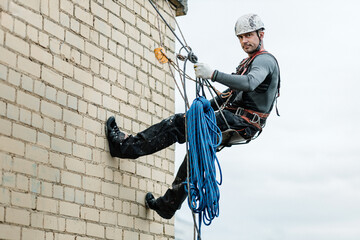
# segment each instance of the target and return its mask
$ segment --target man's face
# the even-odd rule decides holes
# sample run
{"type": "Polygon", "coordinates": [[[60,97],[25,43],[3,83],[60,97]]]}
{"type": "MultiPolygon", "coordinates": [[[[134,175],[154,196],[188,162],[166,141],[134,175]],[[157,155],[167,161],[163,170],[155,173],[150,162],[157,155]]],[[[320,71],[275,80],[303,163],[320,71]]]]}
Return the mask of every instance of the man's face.
{"type": "MultiPolygon", "coordinates": [[[[258,46],[260,42],[259,38],[257,35],[256,31],[253,32],[241,34],[237,36],[241,44],[241,46],[246,53],[250,54],[254,52],[258,46]]],[[[262,38],[263,34],[263,32],[260,32],[260,38],[262,38]]]]}

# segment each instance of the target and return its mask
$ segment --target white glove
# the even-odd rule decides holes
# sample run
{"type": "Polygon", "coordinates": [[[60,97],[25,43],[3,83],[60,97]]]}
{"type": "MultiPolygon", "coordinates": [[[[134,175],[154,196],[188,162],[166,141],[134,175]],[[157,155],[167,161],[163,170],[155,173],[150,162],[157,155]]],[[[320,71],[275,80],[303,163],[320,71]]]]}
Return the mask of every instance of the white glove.
{"type": "Polygon", "coordinates": [[[194,63],[194,68],[196,77],[199,78],[207,79],[211,79],[213,74],[215,70],[211,68],[208,64],[202,63],[196,63],[195,65],[194,63]]]}

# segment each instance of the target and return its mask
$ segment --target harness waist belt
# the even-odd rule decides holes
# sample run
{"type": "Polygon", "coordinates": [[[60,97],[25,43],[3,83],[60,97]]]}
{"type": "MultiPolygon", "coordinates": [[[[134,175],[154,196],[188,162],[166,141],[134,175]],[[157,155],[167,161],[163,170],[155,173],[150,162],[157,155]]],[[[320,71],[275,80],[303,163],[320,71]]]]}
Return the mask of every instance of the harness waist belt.
{"type": "Polygon", "coordinates": [[[235,115],[241,116],[243,117],[251,123],[260,128],[261,128],[265,125],[266,121],[266,117],[267,118],[269,114],[266,114],[253,111],[249,110],[239,107],[238,108],[226,107],[226,109],[228,109],[232,111],[235,115]]]}

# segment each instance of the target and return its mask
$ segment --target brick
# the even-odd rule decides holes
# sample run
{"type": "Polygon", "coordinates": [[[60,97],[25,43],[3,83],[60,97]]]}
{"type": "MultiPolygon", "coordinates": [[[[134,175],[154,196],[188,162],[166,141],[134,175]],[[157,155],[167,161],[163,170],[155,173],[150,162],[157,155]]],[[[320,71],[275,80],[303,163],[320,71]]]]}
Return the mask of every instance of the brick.
{"type": "Polygon", "coordinates": [[[30,25],[27,25],[27,36],[31,41],[35,42],[39,42],[39,36],[38,38],[39,32],[36,28],[35,28],[30,25]]]}
{"type": "Polygon", "coordinates": [[[60,40],[64,40],[65,36],[65,31],[63,27],[57,24],[52,21],[45,19],[44,20],[44,30],[60,39],[60,40]]]}
{"type": "Polygon", "coordinates": [[[63,187],[58,185],[54,185],[53,190],[53,197],[59,199],[63,199],[64,195],[63,197],[63,187]]]}
{"type": "Polygon", "coordinates": [[[126,35],[119,31],[113,28],[112,31],[112,40],[113,40],[123,45],[127,46],[128,41],[128,37],[126,35]]]}
{"type": "Polygon", "coordinates": [[[6,152],[17,154],[23,156],[24,154],[25,146],[23,142],[17,140],[4,136],[0,136],[0,150],[6,152]]]}
{"type": "MultiPolygon", "coordinates": [[[[7,72],[8,70],[6,66],[2,65],[0,65],[0,79],[5,80],[7,80],[7,72]]],[[[1,34],[0,37],[1,39],[1,34]]],[[[1,45],[1,41],[0,43],[1,45]]],[[[2,96],[1,94],[0,96],[2,96]]]]}
{"type": "Polygon", "coordinates": [[[39,180],[32,178],[30,180],[30,192],[38,194],[40,194],[41,190],[41,182],[39,180]]]}
{"type": "Polygon", "coordinates": [[[165,233],[163,231],[163,225],[160,223],[156,223],[158,222],[151,221],[150,224],[150,232],[153,233],[157,234],[161,234],[165,233]]]}
{"type": "Polygon", "coordinates": [[[7,33],[5,37],[5,45],[9,47],[15,51],[16,51],[25,55],[25,56],[29,56],[29,44],[25,41],[20,38],[8,33],[7,33]]]}
{"type": "MultiPolygon", "coordinates": [[[[13,2],[10,5],[10,12],[17,13],[17,17],[20,18],[36,27],[39,29],[42,29],[42,16],[39,14],[27,9],[20,6],[13,2]]],[[[27,0],[23,0],[25,1],[27,0]]]]}
{"type": "Polygon", "coordinates": [[[134,226],[134,218],[130,216],[123,214],[118,214],[118,225],[121,226],[131,228],[135,227],[134,226]]]}
{"type": "Polygon", "coordinates": [[[120,62],[119,58],[116,57],[106,52],[104,52],[104,62],[108,65],[112,67],[117,70],[119,70],[120,66],[120,62]]]}
{"type": "Polygon", "coordinates": [[[62,88],[62,76],[55,72],[44,66],[42,68],[41,78],[45,81],[53,86],[57,87],[58,88],[62,88]]]}
{"type": "Polygon", "coordinates": [[[111,26],[109,25],[105,22],[97,18],[95,18],[94,21],[94,28],[101,33],[108,37],[111,37],[111,26]]]}
{"type": "Polygon", "coordinates": [[[39,165],[39,169],[38,176],[41,180],[42,179],[55,183],[59,183],[60,181],[60,170],[53,168],[48,167],[43,165],[39,165]]]}
{"type": "Polygon", "coordinates": [[[86,53],[87,53],[96,58],[100,60],[102,60],[103,56],[103,50],[100,48],[92,44],[93,43],[86,42],[85,45],[85,49],[86,53]]]}
{"type": "Polygon", "coordinates": [[[133,239],[136,240],[134,239],[139,239],[139,233],[126,230],[124,230],[124,239],[130,239],[128,240],[133,239]]]}
{"type": "Polygon", "coordinates": [[[135,221],[135,229],[144,231],[148,232],[149,230],[149,221],[141,219],[136,218],[135,221]]]}
{"type": "Polygon", "coordinates": [[[75,189],[67,187],[65,187],[64,190],[65,195],[64,200],[71,202],[74,202],[75,198],[75,189]]]}
{"type": "Polygon", "coordinates": [[[71,233],[84,234],[85,234],[86,225],[85,222],[77,220],[67,219],[66,222],[66,231],[71,233]]]}
{"type": "Polygon", "coordinates": [[[23,24],[23,22],[16,19],[15,18],[14,30],[15,34],[20,35],[23,39],[26,38],[26,26],[24,22],[23,24]]]}
{"type": "Polygon", "coordinates": [[[84,39],[83,39],[79,36],[69,31],[66,31],[65,37],[65,41],[75,47],[83,51],[84,51],[84,43],[85,45],[84,39]]]}
{"type": "Polygon", "coordinates": [[[37,162],[47,163],[48,161],[48,150],[46,149],[44,149],[34,145],[27,144],[26,147],[25,153],[25,157],[28,159],[33,160],[37,162]]]}
{"type": "Polygon", "coordinates": [[[44,217],[45,216],[41,213],[32,212],[30,218],[31,223],[29,224],[33,227],[40,228],[43,228],[44,217]]]}
{"type": "Polygon", "coordinates": [[[0,62],[2,62],[7,65],[14,67],[16,67],[16,63],[17,59],[16,54],[6,49],[1,46],[0,47],[0,62]]]}
{"type": "Polygon", "coordinates": [[[136,169],[136,165],[135,162],[127,159],[120,159],[120,169],[124,171],[130,172],[131,173],[135,173],[136,169]]]}
{"type": "Polygon", "coordinates": [[[80,206],[76,204],[67,202],[61,201],[59,207],[60,205],[60,214],[61,214],[74,217],[79,217],[80,211],[80,206]]]}
{"type": "Polygon", "coordinates": [[[51,137],[51,149],[52,149],[56,151],[68,154],[71,154],[72,152],[72,143],[55,137],[51,137]]]}
{"type": "Polygon", "coordinates": [[[80,84],[76,82],[71,79],[67,78],[64,78],[64,90],[65,90],[78,96],[81,97],[83,96],[84,89],[83,85],[80,84]]]}
{"type": "MultiPolygon", "coordinates": [[[[104,238],[105,229],[104,226],[103,226],[96,224],[91,223],[87,223],[86,230],[87,228],[86,233],[87,235],[96,237],[100,238],[104,238]]],[[[126,237],[125,239],[127,239],[126,237]]]]}
{"type": "Polygon", "coordinates": [[[58,120],[61,120],[62,116],[62,108],[52,103],[42,100],[41,103],[40,112],[47,116],[54,118],[58,120]]]}
{"type": "Polygon", "coordinates": [[[70,19],[68,15],[66,13],[60,12],[60,23],[63,27],[70,28],[70,19]]]}
{"type": "Polygon", "coordinates": [[[115,99],[114,99],[111,97],[109,97],[105,95],[103,95],[103,106],[108,109],[110,109],[116,112],[120,111],[119,110],[119,102],[115,99]]]}
{"type": "Polygon", "coordinates": [[[16,120],[20,119],[19,118],[19,109],[18,107],[13,105],[9,103],[7,103],[7,114],[6,116],[11,119],[16,120]]]}
{"type": "Polygon", "coordinates": [[[77,98],[70,95],[67,98],[67,105],[68,107],[74,109],[72,110],[77,110],[78,108],[78,100],[77,98]]]}
{"type": "Polygon", "coordinates": [[[121,8],[121,18],[125,21],[129,22],[131,25],[135,25],[135,18],[136,20],[135,14],[134,14],[126,9],[127,8],[121,8]]]}
{"type": "Polygon", "coordinates": [[[101,193],[112,196],[117,197],[118,197],[119,193],[118,184],[114,184],[105,182],[102,182],[101,193]]]}
{"type": "Polygon", "coordinates": [[[151,168],[147,167],[149,166],[140,165],[142,164],[137,164],[136,169],[136,173],[141,176],[148,178],[151,178],[151,168]]]}
{"type": "MultiPolygon", "coordinates": [[[[0,133],[6,135],[10,136],[12,131],[12,127],[11,122],[6,119],[1,119],[0,117],[0,133]]],[[[1,89],[1,85],[0,87],[1,89]]]]}
{"type": "Polygon", "coordinates": [[[21,87],[25,90],[30,91],[28,92],[33,92],[34,80],[31,78],[25,75],[24,74],[21,78],[21,87]]]}
{"type": "Polygon", "coordinates": [[[91,26],[92,26],[93,22],[93,16],[88,12],[84,10],[77,6],[75,6],[75,17],[91,26]]]}
{"type": "Polygon", "coordinates": [[[78,157],[84,158],[82,159],[92,160],[92,152],[91,148],[83,146],[77,144],[73,144],[73,155],[78,157]]]}
{"type": "Polygon", "coordinates": [[[136,77],[136,71],[137,71],[135,67],[126,62],[122,60],[121,59],[120,71],[129,76],[130,77],[131,77],[135,79],[136,77]]]}
{"type": "Polygon", "coordinates": [[[15,240],[20,239],[21,233],[21,228],[17,226],[6,225],[4,224],[0,224],[0,228],[1,238],[6,239],[11,239],[15,240]]]}
{"type": "Polygon", "coordinates": [[[84,219],[94,221],[99,221],[99,210],[91,208],[85,207],[81,207],[80,214],[81,212],[81,218],[84,219]]]}
{"type": "MultiPolygon", "coordinates": [[[[0,187],[0,202],[3,203],[7,204],[10,203],[10,191],[8,189],[2,188],[0,187]]],[[[7,176],[3,174],[2,180],[2,184],[1,186],[4,186],[4,181],[6,181],[6,179],[3,179],[7,177],[7,176]]]]}
{"type": "Polygon", "coordinates": [[[5,221],[11,223],[19,224],[24,225],[30,225],[30,213],[25,210],[12,208],[6,208],[6,216],[5,221]]]}
{"type": "Polygon", "coordinates": [[[49,15],[49,7],[48,9],[49,4],[49,0],[41,0],[40,7],[40,12],[47,16],[49,15]]]}
{"type": "Polygon", "coordinates": [[[84,99],[90,101],[88,102],[94,103],[100,105],[102,105],[102,97],[101,93],[94,90],[93,88],[85,87],[84,90],[84,99]]]}
{"type": "Polygon", "coordinates": [[[22,231],[22,237],[23,235],[22,239],[25,240],[40,239],[44,239],[45,235],[45,232],[41,230],[39,230],[23,228],[22,231]]]}
{"type": "Polygon", "coordinates": [[[100,135],[103,129],[102,124],[101,122],[100,124],[100,122],[87,117],[84,117],[84,128],[92,132],[96,133],[100,135]]]}
{"type": "Polygon", "coordinates": [[[137,119],[141,122],[147,124],[151,123],[151,118],[152,118],[151,114],[147,113],[149,112],[139,111],[138,109],[137,114],[137,119]]]}
{"type": "Polygon", "coordinates": [[[32,76],[40,77],[40,66],[39,64],[32,61],[26,58],[24,58],[20,56],[18,56],[18,68],[26,72],[27,73],[34,75],[32,76]]]}
{"type": "Polygon", "coordinates": [[[63,116],[63,120],[68,123],[72,124],[79,127],[82,127],[82,116],[78,113],[64,109],[63,116]]]}
{"type": "Polygon", "coordinates": [[[52,55],[48,52],[46,51],[42,48],[38,46],[33,44],[32,46],[31,44],[31,57],[32,57],[37,60],[45,64],[52,66],[52,55]]]}
{"type": "Polygon", "coordinates": [[[105,211],[101,211],[100,214],[100,222],[109,224],[114,225],[118,224],[117,223],[117,214],[114,212],[105,211]]]}
{"type": "Polygon", "coordinates": [[[75,67],[74,70],[74,78],[77,80],[90,86],[92,86],[92,74],[90,72],[82,70],[82,69],[75,67]]]}
{"type": "Polygon", "coordinates": [[[74,69],[73,65],[57,57],[54,57],[54,68],[62,73],[67,75],[71,77],[73,76],[73,69],[74,69]]]}
{"type": "Polygon", "coordinates": [[[6,100],[14,102],[15,100],[15,88],[12,87],[7,85],[2,82],[0,82],[0,97],[6,99],[6,100]]]}
{"type": "Polygon", "coordinates": [[[4,207],[0,207],[0,222],[4,222],[5,220],[4,221],[5,213],[5,208],[4,207]]]}
{"type": "Polygon", "coordinates": [[[30,128],[20,125],[14,123],[13,126],[13,135],[15,138],[19,138],[26,141],[34,143],[36,142],[36,132],[34,129],[30,128]]]}
{"type": "Polygon", "coordinates": [[[148,35],[151,35],[151,28],[148,22],[143,21],[141,18],[136,18],[136,27],[144,32],[148,35]]]}
{"type": "Polygon", "coordinates": [[[36,11],[39,11],[40,9],[40,0],[34,0],[30,1],[26,0],[19,0],[18,2],[25,6],[26,6],[36,11]]]}
{"type": "Polygon", "coordinates": [[[61,174],[61,183],[63,184],[72,186],[81,188],[81,176],[77,174],[72,173],[64,171],[62,171],[61,174]]]}
{"type": "Polygon", "coordinates": [[[35,111],[39,111],[40,107],[40,100],[37,98],[22,91],[19,91],[18,89],[17,96],[17,103],[30,109],[35,111]]]}
{"type": "Polygon", "coordinates": [[[108,12],[101,6],[96,3],[97,2],[91,1],[91,12],[95,15],[101,18],[106,21],[107,21],[108,12]]]}
{"type": "Polygon", "coordinates": [[[83,188],[87,190],[96,192],[100,192],[101,188],[101,183],[99,179],[98,178],[94,178],[85,176],[83,176],[83,185],[82,183],[83,188]]]}
{"type": "Polygon", "coordinates": [[[54,216],[45,215],[44,218],[44,228],[47,229],[55,230],[60,231],[65,231],[65,219],[56,217],[54,216]]]}
{"type": "Polygon", "coordinates": [[[13,31],[14,21],[13,17],[10,15],[4,12],[2,12],[1,15],[1,25],[7,29],[10,29],[8,30],[13,31]]]}
{"type": "Polygon", "coordinates": [[[60,5],[61,9],[68,13],[68,14],[72,15],[73,13],[74,6],[72,2],[67,0],[61,0],[60,3],[60,5]]]}
{"type": "Polygon", "coordinates": [[[88,163],[86,163],[86,175],[94,176],[96,177],[103,178],[104,176],[104,170],[102,166],[101,165],[97,165],[88,163]]]}
{"type": "Polygon", "coordinates": [[[120,198],[123,199],[133,201],[135,201],[135,195],[136,191],[133,189],[128,188],[120,186],[119,195],[120,198]]]}
{"type": "Polygon", "coordinates": [[[13,170],[16,172],[22,173],[34,176],[36,176],[37,172],[37,164],[35,163],[34,162],[19,158],[14,158],[13,170]]]}
{"type": "Polygon", "coordinates": [[[78,33],[80,32],[80,22],[78,21],[74,18],[70,18],[70,29],[75,32],[78,33]]]}
{"type": "Polygon", "coordinates": [[[85,163],[83,161],[72,158],[66,157],[65,160],[65,165],[68,170],[74,171],[82,173],[85,173],[85,163]]]}
{"type": "Polygon", "coordinates": [[[162,171],[157,170],[155,169],[151,169],[152,173],[152,179],[156,181],[163,182],[165,182],[165,173],[162,171]]]}
{"type": "Polygon", "coordinates": [[[84,204],[85,202],[85,192],[80,190],[75,190],[75,202],[79,204],[84,204]]]}
{"type": "Polygon", "coordinates": [[[59,0],[52,0],[52,1],[50,0],[49,3],[49,14],[50,18],[54,19],[57,23],[59,20],[59,12],[60,8],[59,4],[59,0]]]}

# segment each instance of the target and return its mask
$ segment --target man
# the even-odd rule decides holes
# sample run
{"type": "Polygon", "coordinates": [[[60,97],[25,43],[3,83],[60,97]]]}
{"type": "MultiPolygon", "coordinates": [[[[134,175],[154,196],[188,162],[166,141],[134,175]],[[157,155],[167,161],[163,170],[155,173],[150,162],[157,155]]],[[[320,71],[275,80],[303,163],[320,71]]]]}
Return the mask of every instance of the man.
{"type": "MultiPolygon", "coordinates": [[[[222,110],[215,113],[218,127],[223,131],[227,130],[228,126],[239,133],[244,139],[249,140],[262,130],[266,120],[272,109],[277,96],[280,82],[279,68],[276,59],[264,50],[263,40],[264,36],[264,24],[256,14],[247,14],[238,19],[235,26],[235,33],[241,44],[242,49],[248,54],[248,58],[244,59],[237,68],[235,74],[227,74],[211,68],[206,64],[200,63],[194,65],[196,77],[208,79],[230,87],[210,102],[215,110],[219,110],[215,102],[222,105],[222,110]]],[[[127,136],[118,129],[114,116],[108,119],[106,125],[106,132],[111,156],[116,157],[133,159],[159,151],[171,145],[176,142],[185,143],[185,119],[184,114],[176,114],[164,120],[133,136],[127,136]]],[[[170,219],[181,206],[187,195],[184,186],[187,174],[187,165],[185,159],[179,169],[171,188],[167,190],[164,196],[155,199],[151,192],[146,195],[146,206],[154,210],[163,218],[170,219]]]]}

